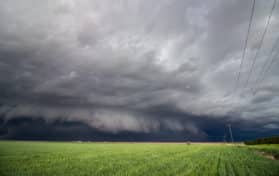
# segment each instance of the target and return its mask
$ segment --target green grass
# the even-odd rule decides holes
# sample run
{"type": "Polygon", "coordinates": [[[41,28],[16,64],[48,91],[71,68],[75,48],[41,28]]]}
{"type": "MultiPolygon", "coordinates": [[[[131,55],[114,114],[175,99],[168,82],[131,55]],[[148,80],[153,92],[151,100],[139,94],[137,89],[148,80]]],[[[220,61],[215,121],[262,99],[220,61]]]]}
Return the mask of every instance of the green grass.
{"type": "MultiPolygon", "coordinates": [[[[217,144],[193,144],[189,145],[185,144],[146,143],[84,143],[50,142],[22,142],[2,141],[0,144],[0,176],[10,176],[14,175],[19,176],[41,176],[45,175],[54,176],[60,176],[105,175],[130,175],[134,176],[163,175],[173,175],[205,176],[209,175],[216,176],[220,175],[245,176],[279,176],[279,160],[271,160],[258,155],[254,151],[256,147],[236,146],[217,144]]],[[[261,146],[260,149],[265,149],[272,148],[272,150],[279,151],[279,145],[272,145],[268,146],[261,146]]]]}
{"type": "Polygon", "coordinates": [[[274,155],[273,156],[277,159],[279,159],[279,144],[262,144],[260,145],[251,145],[250,148],[253,149],[264,152],[268,154],[274,155]]]}

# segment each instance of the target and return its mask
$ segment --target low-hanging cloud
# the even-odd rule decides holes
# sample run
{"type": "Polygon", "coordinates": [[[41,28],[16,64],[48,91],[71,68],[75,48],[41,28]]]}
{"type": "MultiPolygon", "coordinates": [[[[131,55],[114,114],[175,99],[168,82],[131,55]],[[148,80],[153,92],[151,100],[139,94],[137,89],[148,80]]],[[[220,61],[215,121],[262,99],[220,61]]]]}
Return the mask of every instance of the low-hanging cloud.
{"type": "MultiPolygon", "coordinates": [[[[268,57],[272,46],[278,36],[278,8],[275,10],[264,44],[254,68],[251,80],[247,87],[243,87],[259,42],[258,37],[262,32],[272,1],[256,2],[256,13],[253,23],[247,53],[241,73],[240,88],[234,93],[236,75],[238,71],[248,23],[251,2],[238,0],[205,2],[192,0],[184,1],[179,0],[152,2],[143,0],[129,1],[66,1],[62,0],[44,2],[11,0],[0,2],[0,117],[6,121],[20,117],[42,118],[48,121],[62,120],[69,121],[79,121],[101,131],[116,133],[125,131],[149,133],[165,130],[181,131],[198,136],[206,136],[206,127],[200,120],[201,116],[204,121],[219,120],[223,123],[248,124],[265,129],[278,130],[279,118],[279,81],[278,62],[273,63],[259,87],[255,81],[263,64],[268,57]],[[257,94],[253,95],[250,90],[257,87],[257,94]]],[[[242,129],[250,127],[241,124],[242,129]]]]}

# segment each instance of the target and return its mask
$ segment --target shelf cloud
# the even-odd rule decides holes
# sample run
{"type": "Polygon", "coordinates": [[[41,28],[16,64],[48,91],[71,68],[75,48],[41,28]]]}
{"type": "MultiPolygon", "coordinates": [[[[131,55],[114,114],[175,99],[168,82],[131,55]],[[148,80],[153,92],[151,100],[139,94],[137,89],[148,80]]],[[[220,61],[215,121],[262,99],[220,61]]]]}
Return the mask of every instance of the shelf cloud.
{"type": "Polygon", "coordinates": [[[15,138],[23,134],[32,136],[32,132],[20,134],[22,123],[27,123],[30,130],[38,131],[35,124],[41,124],[47,132],[37,132],[43,136],[59,124],[73,130],[68,130],[67,133],[86,130],[80,134],[87,135],[104,133],[111,139],[118,138],[122,140],[129,139],[128,132],[137,139],[160,140],[160,136],[181,140],[187,138],[206,140],[217,134],[222,136],[227,124],[231,124],[238,139],[256,137],[250,134],[266,135],[279,133],[279,77],[278,46],[274,53],[270,53],[276,39],[279,35],[279,8],[275,8],[268,31],[248,85],[244,85],[265,26],[268,14],[272,5],[272,1],[257,1],[248,44],[247,53],[243,65],[238,89],[234,90],[249,21],[251,2],[247,0],[233,0],[229,1],[165,0],[156,1],[136,0],[102,1],[76,0],[39,1],[29,0],[23,1],[11,0],[0,2],[0,125],[2,138],[15,138]],[[264,63],[271,55],[277,58],[267,71],[263,81],[256,82],[264,63]],[[18,126],[14,122],[19,119],[18,126]],[[255,95],[252,90],[257,90],[255,95]]]}

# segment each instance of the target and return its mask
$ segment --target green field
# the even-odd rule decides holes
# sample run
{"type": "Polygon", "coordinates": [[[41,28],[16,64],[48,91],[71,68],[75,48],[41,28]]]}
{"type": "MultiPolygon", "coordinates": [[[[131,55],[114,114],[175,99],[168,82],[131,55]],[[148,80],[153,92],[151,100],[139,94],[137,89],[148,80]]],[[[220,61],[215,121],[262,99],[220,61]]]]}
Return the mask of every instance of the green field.
{"type": "Polygon", "coordinates": [[[199,175],[203,176],[210,175],[221,175],[266,176],[270,175],[274,176],[279,175],[279,161],[266,158],[258,154],[257,150],[262,150],[279,152],[279,145],[264,145],[253,147],[219,144],[193,144],[189,145],[185,144],[169,143],[93,143],[47,142],[22,142],[2,141],[0,144],[0,176],[7,176],[13,175],[20,176],[41,176],[43,175],[56,176],[109,175],[133,175],[145,176],[152,175],[187,175],[194,176],[199,175]]]}

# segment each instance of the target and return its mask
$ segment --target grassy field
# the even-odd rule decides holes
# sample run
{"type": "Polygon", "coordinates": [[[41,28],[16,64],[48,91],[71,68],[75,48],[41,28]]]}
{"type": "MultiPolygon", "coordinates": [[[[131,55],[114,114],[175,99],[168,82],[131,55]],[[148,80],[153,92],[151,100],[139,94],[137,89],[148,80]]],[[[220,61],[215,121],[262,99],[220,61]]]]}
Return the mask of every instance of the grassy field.
{"type": "Polygon", "coordinates": [[[163,175],[187,175],[194,176],[199,175],[203,176],[210,175],[222,175],[265,176],[279,176],[279,161],[266,158],[257,154],[256,150],[279,151],[279,145],[273,145],[269,146],[265,145],[254,147],[223,145],[225,144],[193,144],[189,145],[185,144],[149,143],[84,143],[50,142],[20,142],[2,141],[0,144],[0,176],[10,176],[14,175],[19,176],[36,176],[41,175],[58,176],[107,175],[130,175],[134,176],[163,175]]]}

